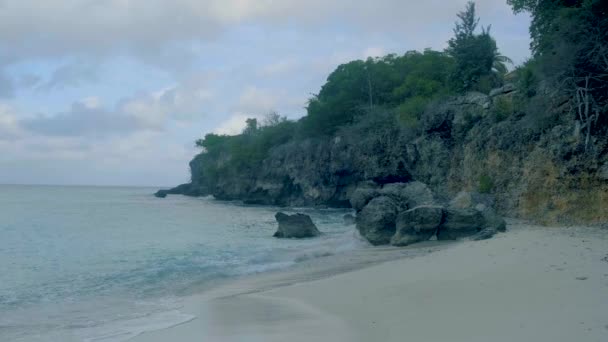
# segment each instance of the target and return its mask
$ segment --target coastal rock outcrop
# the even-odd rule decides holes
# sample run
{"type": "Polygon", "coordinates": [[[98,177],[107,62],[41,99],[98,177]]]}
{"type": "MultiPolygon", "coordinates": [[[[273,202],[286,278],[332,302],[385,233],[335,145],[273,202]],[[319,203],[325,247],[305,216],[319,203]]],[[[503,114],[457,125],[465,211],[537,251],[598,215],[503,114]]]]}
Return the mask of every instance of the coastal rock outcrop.
{"type": "Polygon", "coordinates": [[[279,238],[294,238],[298,239],[315,237],[321,235],[321,233],[314,224],[310,216],[302,214],[287,215],[287,214],[280,212],[274,216],[278,223],[278,229],[273,236],[279,238]]]}
{"type": "Polygon", "coordinates": [[[186,183],[170,189],[164,190],[158,190],[153,196],[160,198],[164,198],[168,195],[177,195],[198,196],[203,196],[208,194],[202,191],[198,188],[194,188],[191,183],[186,183]]]}
{"type": "Polygon", "coordinates": [[[374,245],[379,245],[388,244],[395,233],[395,225],[398,212],[398,206],[392,198],[385,196],[381,196],[373,199],[357,214],[356,226],[361,235],[374,245]]]}
{"type": "Polygon", "coordinates": [[[273,147],[265,154],[264,159],[251,168],[235,168],[230,162],[234,157],[230,149],[219,150],[214,154],[203,151],[190,162],[191,185],[157,193],[160,197],[175,193],[197,196],[212,195],[219,200],[240,200],[251,203],[285,206],[315,206],[350,207],[359,213],[374,199],[380,196],[390,197],[401,212],[422,205],[440,203],[450,207],[476,209],[499,230],[504,229],[504,221],[497,214],[550,223],[600,223],[608,220],[608,211],[604,209],[608,199],[608,135],[594,137],[586,150],[580,122],[560,121],[561,116],[559,107],[553,112],[538,112],[533,107],[521,109],[513,98],[518,92],[513,85],[508,84],[487,94],[475,93],[433,101],[419,117],[414,129],[403,130],[392,115],[365,117],[370,122],[345,126],[331,136],[322,136],[290,141],[273,147]],[[407,196],[395,195],[405,186],[413,186],[419,181],[434,193],[434,200],[399,200],[407,196]],[[478,193],[457,200],[472,203],[461,207],[446,202],[463,189],[478,193]]]}
{"type": "Polygon", "coordinates": [[[442,222],[444,213],[444,208],[440,206],[435,206],[428,205],[424,206],[419,206],[401,213],[397,216],[396,223],[396,233],[391,239],[391,244],[395,246],[406,246],[415,243],[428,240],[435,235],[442,222]]]}

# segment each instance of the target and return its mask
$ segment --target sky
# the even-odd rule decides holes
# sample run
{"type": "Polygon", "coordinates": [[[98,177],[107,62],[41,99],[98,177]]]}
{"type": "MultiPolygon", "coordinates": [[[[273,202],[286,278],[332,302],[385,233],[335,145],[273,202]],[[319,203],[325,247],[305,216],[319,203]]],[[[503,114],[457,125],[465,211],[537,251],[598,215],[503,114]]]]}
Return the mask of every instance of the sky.
{"type": "MultiPolygon", "coordinates": [[[[146,186],[168,186],[186,182],[190,178],[188,163],[198,151],[193,142],[207,133],[238,134],[248,117],[262,118],[271,110],[294,120],[304,115],[307,98],[319,91],[329,73],[341,64],[353,60],[428,48],[443,50],[452,35],[457,12],[464,8],[466,0],[374,0],[282,0],[0,0],[0,184],[121,185],[146,186]]],[[[521,64],[529,55],[529,16],[514,15],[505,0],[479,0],[476,5],[481,26],[491,25],[501,53],[521,64]]]]}

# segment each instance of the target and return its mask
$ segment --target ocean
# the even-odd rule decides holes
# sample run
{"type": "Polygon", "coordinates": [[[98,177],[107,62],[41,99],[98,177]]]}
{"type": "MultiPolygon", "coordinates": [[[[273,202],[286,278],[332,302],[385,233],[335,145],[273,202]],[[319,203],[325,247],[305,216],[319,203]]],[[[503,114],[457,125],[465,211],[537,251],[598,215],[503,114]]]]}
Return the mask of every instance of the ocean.
{"type": "Polygon", "coordinates": [[[160,329],[183,323],[194,318],[179,311],[185,298],[235,277],[291,267],[302,261],[368,247],[357,235],[354,228],[343,223],[343,215],[351,211],[339,209],[280,208],[243,205],[237,202],[221,202],[210,198],[191,198],[173,195],[161,200],[152,196],[153,188],[32,186],[0,185],[0,341],[59,341],[94,341],[115,342],[124,341],[145,331],[160,329]],[[278,211],[308,213],[324,235],[319,238],[303,240],[281,240],[272,237],[277,225],[273,215],[278,211]]]}

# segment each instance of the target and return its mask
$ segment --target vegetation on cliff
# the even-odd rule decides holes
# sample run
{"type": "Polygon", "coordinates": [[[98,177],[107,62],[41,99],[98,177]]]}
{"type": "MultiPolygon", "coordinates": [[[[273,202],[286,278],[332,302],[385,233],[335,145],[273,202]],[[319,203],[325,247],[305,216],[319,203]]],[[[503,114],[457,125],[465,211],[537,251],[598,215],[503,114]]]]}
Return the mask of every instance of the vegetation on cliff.
{"type": "Polygon", "coordinates": [[[309,99],[306,116],[297,121],[290,121],[273,112],[262,123],[250,118],[242,134],[234,136],[208,134],[196,143],[204,150],[191,163],[192,181],[185,194],[212,194],[221,199],[241,199],[256,203],[345,205],[354,185],[370,181],[381,184],[419,179],[440,194],[453,194],[464,189],[496,195],[498,210],[519,216],[556,220],[572,217],[588,221],[606,219],[608,203],[608,19],[606,2],[599,0],[507,0],[516,12],[529,11],[533,18],[531,29],[533,58],[508,74],[507,69],[508,58],[500,54],[489,26],[479,28],[474,3],[469,3],[459,17],[446,51],[411,51],[401,56],[392,54],[381,58],[354,61],[341,65],[331,74],[318,93],[309,99]]]}

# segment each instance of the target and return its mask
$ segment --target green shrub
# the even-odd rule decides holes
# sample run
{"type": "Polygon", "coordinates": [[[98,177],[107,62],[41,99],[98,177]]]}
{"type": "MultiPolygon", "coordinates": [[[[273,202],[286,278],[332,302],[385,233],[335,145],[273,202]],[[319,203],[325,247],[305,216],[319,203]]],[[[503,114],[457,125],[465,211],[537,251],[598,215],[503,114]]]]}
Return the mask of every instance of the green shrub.
{"type": "Polygon", "coordinates": [[[512,99],[504,97],[498,97],[495,101],[492,108],[492,112],[495,122],[500,122],[505,120],[511,116],[514,112],[514,104],[512,99]]]}
{"type": "Polygon", "coordinates": [[[479,177],[478,190],[481,193],[490,193],[493,191],[494,187],[494,182],[492,178],[488,175],[487,174],[483,174],[479,177]]]}

